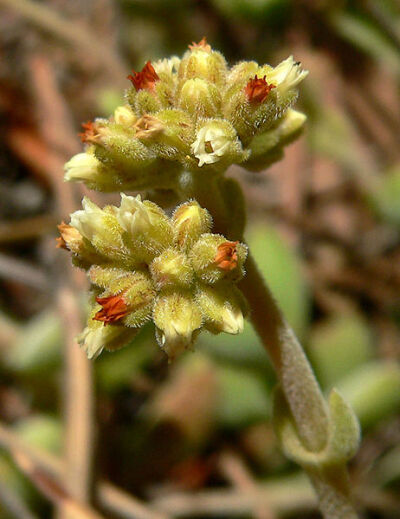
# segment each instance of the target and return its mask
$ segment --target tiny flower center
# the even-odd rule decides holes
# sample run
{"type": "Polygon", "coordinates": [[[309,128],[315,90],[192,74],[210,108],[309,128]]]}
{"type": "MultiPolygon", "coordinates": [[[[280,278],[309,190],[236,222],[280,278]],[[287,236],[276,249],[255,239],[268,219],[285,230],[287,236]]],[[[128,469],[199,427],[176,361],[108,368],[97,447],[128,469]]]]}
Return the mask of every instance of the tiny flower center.
{"type": "Polygon", "coordinates": [[[127,77],[132,83],[136,90],[146,89],[151,91],[154,90],[155,83],[160,79],[153,66],[149,60],[140,72],[137,72],[133,70],[133,74],[128,75],[127,77]]]}
{"type": "Polygon", "coordinates": [[[238,258],[237,249],[238,241],[232,242],[228,241],[219,245],[217,249],[217,253],[214,259],[216,265],[223,270],[229,271],[233,270],[237,267],[238,263],[238,258]]]}
{"type": "Polygon", "coordinates": [[[213,153],[214,151],[214,150],[210,141],[206,141],[205,144],[205,149],[206,153],[213,153]]]}
{"type": "Polygon", "coordinates": [[[260,103],[264,102],[273,88],[277,88],[272,84],[268,84],[266,80],[266,76],[259,78],[255,74],[255,77],[249,80],[244,90],[246,95],[249,102],[256,103],[260,103]]]}
{"type": "Polygon", "coordinates": [[[207,42],[206,37],[203,37],[198,43],[192,42],[193,43],[187,47],[192,51],[197,50],[199,50],[199,49],[209,53],[211,52],[211,47],[207,42]]]}
{"type": "Polygon", "coordinates": [[[96,124],[92,121],[87,121],[86,123],[82,123],[83,132],[78,133],[78,135],[83,143],[95,142],[95,141],[98,136],[98,130],[96,124]]]}
{"type": "Polygon", "coordinates": [[[113,295],[105,297],[96,297],[96,302],[102,306],[102,309],[98,311],[95,315],[93,319],[104,322],[105,325],[119,321],[129,313],[127,305],[122,295],[113,295]]]}

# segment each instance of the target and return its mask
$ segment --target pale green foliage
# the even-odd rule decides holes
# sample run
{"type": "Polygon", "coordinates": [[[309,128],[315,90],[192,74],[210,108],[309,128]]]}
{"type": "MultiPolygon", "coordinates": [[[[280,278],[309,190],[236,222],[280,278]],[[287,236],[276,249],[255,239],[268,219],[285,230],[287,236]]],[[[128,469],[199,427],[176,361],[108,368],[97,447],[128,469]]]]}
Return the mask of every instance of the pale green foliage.
{"type": "Polygon", "coordinates": [[[93,294],[88,324],[79,339],[90,358],[95,357],[104,349],[115,350],[130,342],[141,326],[152,319],[156,326],[156,335],[160,345],[171,359],[192,344],[200,329],[204,328],[216,333],[225,332],[235,334],[243,330],[243,317],[246,307],[242,294],[233,284],[243,276],[243,267],[247,254],[246,246],[237,242],[229,242],[221,235],[210,234],[211,218],[207,210],[203,209],[194,201],[183,203],[170,218],[154,203],[122,194],[120,207],[106,206],[103,210],[85,197],[83,203],[84,209],[71,214],[71,225],[63,224],[60,229],[64,247],[72,252],[75,264],[86,269],[93,288],[93,294]]]}
{"type": "MultiPolygon", "coordinates": [[[[319,451],[312,451],[306,448],[298,434],[289,408],[283,393],[278,389],[275,396],[274,407],[274,425],[279,439],[286,456],[306,468],[320,470],[325,467],[342,465],[352,458],[358,449],[360,438],[360,429],[356,416],[351,408],[336,390],[332,390],[329,397],[329,420],[328,433],[325,446],[319,451]]],[[[308,427],[313,428],[311,422],[308,427]]],[[[307,402],[303,402],[306,407],[307,402]]]]}
{"type": "Polygon", "coordinates": [[[232,164],[240,164],[251,170],[262,169],[282,157],[284,146],[294,139],[301,130],[306,116],[289,109],[298,96],[297,86],[307,74],[291,56],[276,67],[249,62],[242,62],[230,68],[221,54],[202,41],[188,50],[181,59],[174,57],[147,64],[142,71],[131,76],[132,86],[126,93],[126,105],[118,107],[110,119],[98,119],[86,126],[83,140],[87,143],[86,151],[75,156],[65,166],[67,181],[84,182],[89,188],[104,191],[144,189],[177,189],[181,171],[189,171],[193,174],[206,172],[221,174],[232,164]],[[262,82],[255,91],[250,86],[252,81],[262,82]],[[260,95],[260,89],[266,87],[265,95],[260,95]]]}

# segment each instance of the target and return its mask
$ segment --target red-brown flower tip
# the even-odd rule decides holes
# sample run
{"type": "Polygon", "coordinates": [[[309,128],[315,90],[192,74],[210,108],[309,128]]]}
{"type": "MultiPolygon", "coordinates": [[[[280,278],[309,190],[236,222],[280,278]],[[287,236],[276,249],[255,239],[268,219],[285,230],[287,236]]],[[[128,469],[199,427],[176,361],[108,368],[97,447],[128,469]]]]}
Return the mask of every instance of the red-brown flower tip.
{"type": "Polygon", "coordinates": [[[140,72],[132,71],[133,73],[126,77],[132,82],[132,83],[136,90],[138,91],[142,89],[153,90],[156,81],[160,79],[150,61],[148,61],[140,72]]]}
{"type": "Polygon", "coordinates": [[[67,244],[66,243],[62,236],[55,238],[56,244],[56,248],[58,248],[68,250],[67,244]]]}
{"type": "Polygon", "coordinates": [[[212,49],[211,50],[211,46],[207,43],[206,37],[203,37],[198,43],[192,42],[192,44],[187,47],[192,51],[197,50],[195,49],[200,49],[206,52],[210,53],[212,49]]]}
{"type": "Polygon", "coordinates": [[[63,220],[57,227],[60,233],[60,236],[55,239],[56,241],[56,248],[61,248],[67,250],[69,250],[65,239],[65,233],[68,229],[71,226],[67,225],[63,220]]]}
{"type": "Polygon", "coordinates": [[[272,84],[268,84],[265,77],[259,79],[256,74],[255,77],[249,80],[245,88],[245,93],[249,102],[255,102],[260,103],[264,102],[270,92],[276,86],[272,84]]]}
{"type": "Polygon", "coordinates": [[[96,141],[95,140],[98,135],[97,128],[94,122],[92,121],[87,121],[86,123],[82,123],[83,132],[78,133],[78,135],[83,143],[87,143],[96,141]]]}
{"type": "Polygon", "coordinates": [[[113,295],[105,297],[96,297],[96,302],[102,306],[103,308],[97,312],[93,318],[95,320],[101,321],[105,324],[113,323],[120,320],[128,314],[128,308],[122,296],[123,295],[113,295]]]}
{"type": "Polygon", "coordinates": [[[63,220],[57,227],[60,233],[60,236],[55,239],[56,243],[56,248],[61,248],[67,250],[68,250],[68,248],[65,240],[63,236],[63,233],[66,226],[67,228],[67,225],[63,220]]]}
{"type": "Polygon", "coordinates": [[[233,270],[237,267],[238,263],[237,244],[240,242],[236,241],[234,242],[226,241],[218,246],[217,251],[218,251],[214,259],[216,265],[223,270],[229,271],[233,270]]]}
{"type": "Polygon", "coordinates": [[[82,237],[78,230],[62,221],[57,227],[60,233],[60,237],[56,238],[56,248],[62,248],[66,250],[70,250],[69,244],[75,244],[82,240],[82,237]]]}

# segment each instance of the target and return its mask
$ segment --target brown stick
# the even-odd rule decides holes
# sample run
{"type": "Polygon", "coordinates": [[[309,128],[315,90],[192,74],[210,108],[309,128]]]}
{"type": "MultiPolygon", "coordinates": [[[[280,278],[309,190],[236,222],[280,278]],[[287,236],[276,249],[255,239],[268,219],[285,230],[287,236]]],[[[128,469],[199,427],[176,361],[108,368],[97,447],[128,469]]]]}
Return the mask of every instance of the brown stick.
{"type": "MultiPolygon", "coordinates": [[[[239,456],[232,452],[223,452],[219,459],[219,466],[220,470],[225,477],[227,479],[239,490],[243,492],[254,492],[257,488],[257,484],[242,460],[239,456]]],[[[266,502],[262,507],[255,507],[252,514],[255,519],[276,519],[277,517],[271,508],[266,502]]]]}
{"type": "MultiPolygon", "coordinates": [[[[80,272],[72,271],[70,266],[65,262],[62,267],[61,284],[57,296],[59,312],[65,328],[65,411],[66,439],[65,443],[66,465],[65,479],[67,491],[73,499],[85,503],[90,502],[92,483],[94,407],[92,388],[92,367],[85,355],[79,348],[75,339],[82,329],[78,299],[79,290],[83,287],[83,279],[80,272]]],[[[66,112],[63,99],[54,80],[54,73],[50,62],[43,56],[34,56],[30,63],[31,74],[43,138],[50,145],[58,144],[59,149],[64,142],[64,155],[52,153],[48,157],[48,170],[49,180],[54,190],[61,219],[76,209],[76,205],[70,185],[63,182],[63,164],[68,157],[67,153],[77,147],[73,129],[68,126],[69,119],[63,120],[66,112]]]]}

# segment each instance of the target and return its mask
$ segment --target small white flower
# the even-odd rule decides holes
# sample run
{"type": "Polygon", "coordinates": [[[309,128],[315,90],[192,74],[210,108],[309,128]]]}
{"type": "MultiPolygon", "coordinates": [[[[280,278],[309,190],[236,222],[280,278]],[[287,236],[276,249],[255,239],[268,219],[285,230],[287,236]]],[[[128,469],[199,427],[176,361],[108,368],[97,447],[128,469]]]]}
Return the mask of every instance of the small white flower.
{"type": "Polygon", "coordinates": [[[131,340],[133,336],[137,333],[137,330],[119,326],[106,326],[101,322],[92,320],[91,318],[90,323],[77,338],[78,343],[80,344],[86,353],[89,359],[95,358],[102,352],[104,348],[115,350],[121,347],[131,340]]]}
{"type": "Polygon", "coordinates": [[[155,70],[157,74],[161,74],[164,73],[170,75],[177,71],[181,60],[176,56],[172,56],[171,58],[167,59],[168,58],[158,60],[158,61],[152,63],[155,70]]]}
{"type": "Polygon", "coordinates": [[[78,210],[71,214],[71,218],[70,225],[79,231],[81,235],[88,239],[90,241],[92,241],[94,235],[104,233],[104,227],[103,223],[104,219],[104,213],[100,208],[86,197],[84,197],[82,204],[84,208],[83,210],[78,210]]]}
{"type": "Polygon", "coordinates": [[[137,195],[136,197],[128,196],[121,192],[121,203],[117,213],[117,218],[122,228],[133,236],[139,233],[143,233],[153,225],[153,215],[141,200],[141,196],[137,195]]]}
{"type": "Polygon", "coordinates": [[[106,327],[100,322],[100,326],[94,327],[96,328],[86,327],[84,330],[77,338],[78,343],[82,346],[90,360],[98,356],[102,351],[104,347],[106,341],[104,336],[107,331],[106,327]]]}
{"type": "Polygon", "coordinates": [[[85,153],[80,153],[75,155],[65,164],[64,168],[65,172],[64,179],[66,181],[86,181],[91,180],[95,178],[98,172],[98,167],[100,162],[93,154],[85,153]]]}
{"type": "Polygon", "coordinates": [[[225,305],[221,315],[221,331],[231,334],[238,334],[243,331],[244,323],[243,313],[238,306],[233,306],[229,303],[225,305]]]}
{"type": "Polygon", "coordinates": [[[308,71],[301,68],[301,62],[294,62],[293,56],[289,56],[286,60],[282,61],[278,66],[274,68],[268,76],[268,81],[276,86],[282,93],[294,88],[308,75],[308,71]]]}
{"type": "Polygon", "coordinates": [[[192,345],[196,335],[197,331],[202,325],[201,313],[193,306],[189,304],[181,306],[179,313],[175,315],[174,312],[167,313],[164,317],[163,321],[157,318],[157,313],[154,314],[154,320],[157,327],[157,338],[161,347],[171,360],[192,345]]]}
{"type": "Polygon", "coordinates": [[[180,353],[191,346],[195,337],[202,325],[202,313],[193,299],[188,295],[182,292],[175,291],[158,298],[153,310],[153,318],[157,331],[157,339],[161,347],[167,354],[169,358],[173,358],[180,353]]]}
{"type": "Polygon", "coordinates": [[[198,166],[201,167],[205,164],[211,164],[217,162],[227,151],[232,141],[231,136],[227,133],[226,129],[222,127],[215,122],[209,122],[197,132],[196,140],[192,143],[191,148],[194,155],[199,161],[198,166]]]}
{"type": "Polygon", "coordinates": [[[118,124],[120,124],[126,126],[130,126],[134,124],[136,122],[137,118],[130,107],[126,105],[124,106],[118,106],[114,112],[114,121],[118,124]]]}

